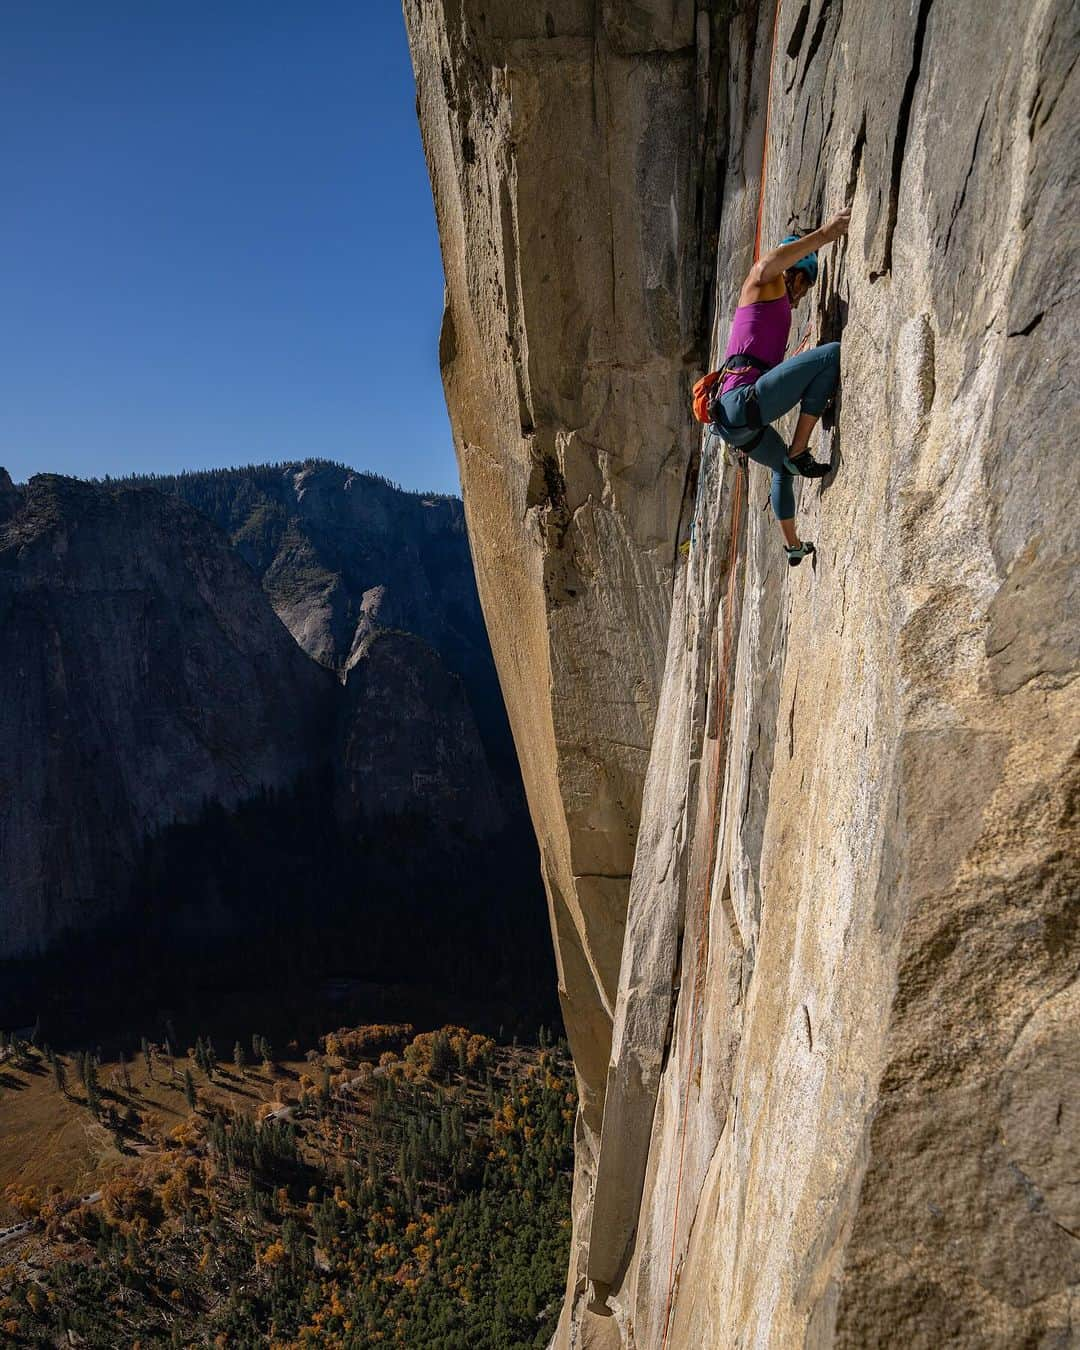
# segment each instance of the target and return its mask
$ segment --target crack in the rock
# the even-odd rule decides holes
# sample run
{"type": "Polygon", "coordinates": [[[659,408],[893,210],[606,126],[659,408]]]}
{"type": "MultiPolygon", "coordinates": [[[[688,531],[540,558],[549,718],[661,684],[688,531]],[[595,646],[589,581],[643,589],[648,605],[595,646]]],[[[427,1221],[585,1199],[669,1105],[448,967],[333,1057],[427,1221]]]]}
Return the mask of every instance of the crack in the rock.
{"type": "Polygon", "coordinates": [[[1029,125],[1028,129],[1029,141],[1034,139],[1035,134],[1047,121],[1052,114],[1076,63],[1080,57],[1080,52],[1073,57],[1058,83],[1058,90],[1048,104],[1044,105],[1042,101],[1043,97],[1044,82],[1040,80],[1033,95],[1029,109],[1029,125]]]}
{"type": "Polygon", "coordinates": [[[751,749],[749,757],[747,771],[747,784],[743,810],[740,820],[740,827],[745,822],[749,808],[752,786],[752,775],[755,750],[751,749]]]}
{"type": "MultiPolygon", "coordinates": [[[[829,116],[820,141],[818,157],[818,163],[823,162],[824,151],[829,138],[834,119],[836,107],[836,100],[834,99],[830,106],[829,116]]],[[[819,198],[815,215],[818,220],[822,218],[821,198],[824,188],[823,182],[819,187],[819,198]]]]}
{"type": "Polygon", "coordinates": [[[682,979],[683,950],[685,934],[685,927],[678,933],[677,948],[672,974],[669,1000],[669,1009],[661,1060],[660,1076],[663,1077],[667,1069],[673,1043],[682,979]]]}
{"type": "Polygon", "coordinates": [[[805,83],[807,74],[817,52],[823,37],[826,23],[832,0],[823,0],[814,31],[812,35],[804,64],[800,81],[800,90],[805,83]]]}
{"type": "Polygon", "coordinates": [[[866,109],[864,108],[860,126],[851,153],[851,162],[847,184],[845,200],[848,204],[852,201],[857,182],[867,135],[867,120],[866,109]]]}
{"type": "Polygon", "coordinates": [[[920,0],[913,41],[912,59],[898,111],[897,128],[893,151],[888,209],[883,256],[882,273],[891,273],[894,235],[898,216],[900,184],[914,98],[921,70],[928,20],[933,0],[920,0]]]}
{"type": "Polygon", "coordinates": [[[798,677],[796,676],[795,684],[789,714],[788,724],[789,738],[789,760],[793,758],[794,752],[794,731],[795,709],[797,697],[798,677]]]}
{"type": "Polygon", "coordinates": [[[804,105],[804,116],[799,144],[801,153],[805,153],[805,138],[811,101],[807,100],[804,105]]]}
{"type": "MultiPolygon", "coordinates": [[[[811,5],[811,0],[805,0],[796,20],[786,48],[786,53],[789,58],[794,60],[798,55],[808,24],[811,5]]],[[[792,85],[787,85],[789,91],[792,85]]]]}
{"type": "Polygon", "coordinates": [[[947,254],[953,230],[966,198],[969,183],[975,167],[981,135],[989,102],[989,95],[985,102],[979,121],[973,145],[969,164],[960,193],[954,205],[944,244],[943,252],[947,254]]]}
{"type": "Polygon", "coordinates": [[[1026,336],[1031,334],[1039,325],[1043,319],[1046,311],[1041,309],[1026,326],[1020,329],[1007,332],[1007,337],[1026,336]]]}

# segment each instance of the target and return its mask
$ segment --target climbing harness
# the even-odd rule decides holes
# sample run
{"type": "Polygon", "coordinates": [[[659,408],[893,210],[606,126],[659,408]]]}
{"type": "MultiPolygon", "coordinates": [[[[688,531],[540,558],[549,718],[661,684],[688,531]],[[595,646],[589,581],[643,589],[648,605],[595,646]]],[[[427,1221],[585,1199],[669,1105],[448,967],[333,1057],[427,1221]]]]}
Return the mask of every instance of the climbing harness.
{"type": "MultiPolygon", "coordinates": [[[[719,426],[721,417],[720,406],[722,381],[727,374],[756,372],[762,374],[772,370],[775,366],[748,352],[730,354],[716,371],[710,372],[697,381],[693,388],[692,403],[694,414],[697,420],[708,425],[719,426]]],[[[760,415],[756,414],[756,421],[747,424],[756,427],[761,427],[760,415]]]]}

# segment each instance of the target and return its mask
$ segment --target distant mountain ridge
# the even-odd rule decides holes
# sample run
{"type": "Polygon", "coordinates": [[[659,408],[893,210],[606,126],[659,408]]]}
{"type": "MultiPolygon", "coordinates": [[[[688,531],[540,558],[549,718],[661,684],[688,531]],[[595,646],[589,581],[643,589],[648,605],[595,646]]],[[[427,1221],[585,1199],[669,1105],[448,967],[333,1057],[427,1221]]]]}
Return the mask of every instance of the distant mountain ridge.
{"type": "Polygon", "coordinates": [[[383,477],[326,460],[314,460],[167,475],[144,475],[118,481],[178,496],[214,521],[258,575],[275,611],[303,649],[319,663],[343,674],[356,661],[366,639],[377,630],[398,629],[427,641],[447,668],[463,678],[488,754],[516,779],[517,767],[473,573],[461,500],[455,496],[407,491],[383,477]]]}
{"type": "Polygon", "coordinates": [[[448,915],[464,905],[480,929],[486,898],[507,887],[500,860],[510,850],[523,882],[509,902],[526,928],[535,916],[537,948],[545,947],[544,908],[521,783],[478,603],[460,501],[409,493],[339,465],[311,463],[94,483],[43,474],[18,487],[0,470],[0,891],[0,962],[32,959],[134,913],[165,950],[172,938],[237,934],[259,914],[273,914],[275,944],[303,928],[315,940],[332,914],[338,960],[355,969],[366,957],[349,946],[366,913],[383,906],[377,963],[365,976],[402,978],[392,916],[444,907],[448,915]]]}

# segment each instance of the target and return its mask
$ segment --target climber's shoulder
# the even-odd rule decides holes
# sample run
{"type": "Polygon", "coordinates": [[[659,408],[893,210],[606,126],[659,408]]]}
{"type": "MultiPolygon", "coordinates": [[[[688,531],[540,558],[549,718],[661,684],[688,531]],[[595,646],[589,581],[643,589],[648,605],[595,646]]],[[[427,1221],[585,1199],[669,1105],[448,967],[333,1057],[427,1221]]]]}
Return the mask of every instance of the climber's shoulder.
{"type": "Polygon", "coordinates": [[[762,282],[756,264],[744,281],[738,300],[739,307],[765,301],[778,299],[785,294],[785,284],[783,275],[762,282]]]}

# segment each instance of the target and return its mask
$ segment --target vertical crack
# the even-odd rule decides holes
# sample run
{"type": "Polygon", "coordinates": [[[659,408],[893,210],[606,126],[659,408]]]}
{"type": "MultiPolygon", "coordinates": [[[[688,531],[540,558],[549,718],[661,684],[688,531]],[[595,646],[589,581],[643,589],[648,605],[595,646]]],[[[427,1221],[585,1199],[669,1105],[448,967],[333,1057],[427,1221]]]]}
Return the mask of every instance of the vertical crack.
{"type": "Polygon", "coordinates": [[[794,752],[794,737],[795,709],[797,697],[798,677],[796,674],[795,684],[789,714],[788,724],[789,742],[789,760],[793,758],[794,752]]]}
{"type": "Polygon", "coordinates": [[[882,274],[892,272],[893,241],[897,220],[901,177],[915,93],[921,71],[924,46],[929,14],[934,0],[920,0],[913,41],[912,60],[899,107],[896,136],[894,141],[888,212],[886,226],[882,274]]]}
{"type": "Polygon", "coordinates": [[[969,183],[974,170],[980,141],[989,101],[989,96],[984,104],[976,133],[969,165],[957,202],[953,209],[950,222],[946,236],[943,251],[947,254],[953,230],[966,198],[969,183]]]}
{"type": "Polygon", "coordinates": [[[850,204],[853,198],[856,187],[867,136],[867,122],[866,111],[864,107],[861,123],[851,153],[851,161],[845,198],[845,202],[850,204]]]}
{"type": "Polygon", "coordinates": [[[800,82],[800,89],[805,83],[807,74],[821,43],[832,0],[823,0],[816,25],[809,45],[800,82]]]}

